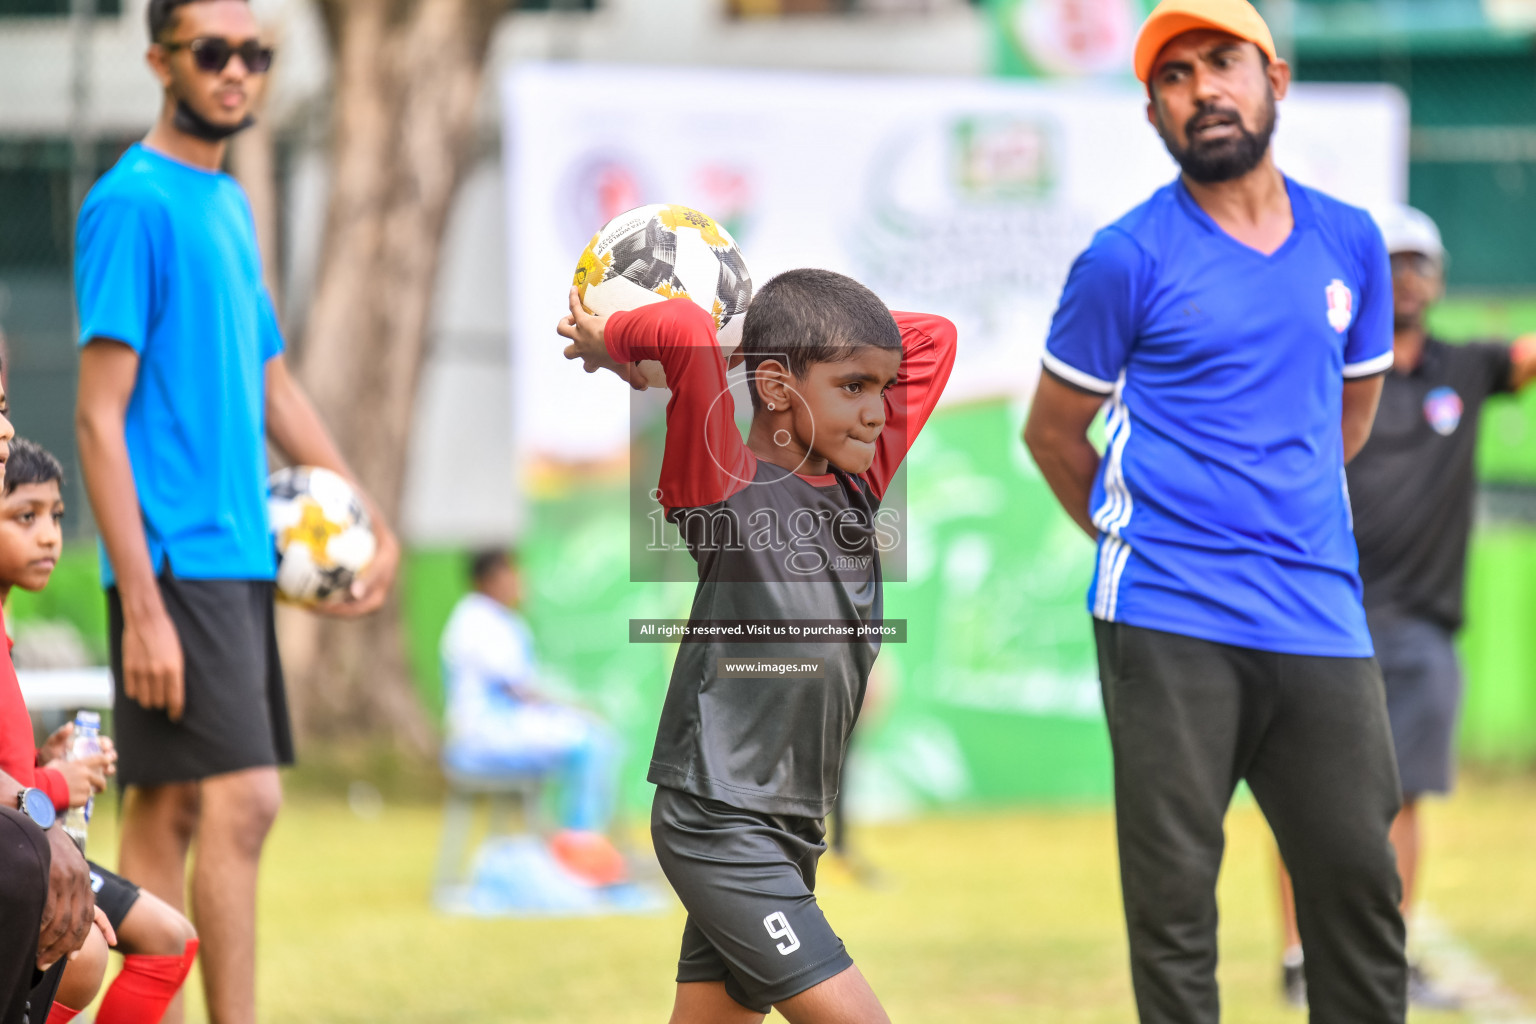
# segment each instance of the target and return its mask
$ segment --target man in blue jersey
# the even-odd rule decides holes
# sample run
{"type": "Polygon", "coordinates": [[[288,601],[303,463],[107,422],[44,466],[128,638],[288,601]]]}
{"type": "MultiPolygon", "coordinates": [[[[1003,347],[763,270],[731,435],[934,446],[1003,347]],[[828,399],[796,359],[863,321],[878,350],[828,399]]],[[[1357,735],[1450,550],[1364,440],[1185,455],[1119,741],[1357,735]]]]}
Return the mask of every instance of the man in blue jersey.
{"type": "Polygon", "coordinates": [[[1384,372],[1392,366],[1392,286],[1385,247],[1369,215],[1288,179],[1273,165],[1269,142],[1290,76],[1262,19],[1246,0],[1165,0],[1151,13],[1136,43],[1136,73],[1148,88],[1148,117],[1183,171],[1177,180],[1096,236],[1071,271],[1051,328],[1040,385],[1024,432],[1027,445],[1066,511],[1099,543],[1097,567],[1089,594],[1114,761],[1118,839],[1134,988],[1142,1022],[1217,1022],[1215,886],[1222,856],[1224,815],[1238,781],[1247,780],[1294,874],[1314,1022],[1398,1024],[1404,1020],[1406,972],[1399,883],[1388,835],[1400,799],[1381,680],[1363,610],[1343,467],[1368,439],[1384,372]],[[1102,459],[1086,438],[1087,427],[1108,400],[1108,446],[1102,459]]]}
{"type": "MultiPolygon", "coordinates": [[[[251,210],[238,183],[220,171],[228,138],[245,126],[273,56],[244,0],[150,0],[148,62],[164,89],[158,121],[93,188],[80,211],[75,257],[81,352],[77,425],[84,480],[102,539],[115,689],[114,716],[125,795],[119,868],[125,876],[180,909],[184,903],[187,850],[198,847],[191,889],[210,1018],[217,1024],[253,1024],[256,884],[260,850],[281,801],[277,767],[294,758],[273,626],[274,553],[266,512],[267,441],[295,462],[350,474],[321,421],[286,367],[283,340],[262,277],[251,210]]],[[[379,607],[392,580],[399,547],[376,509],[369,507],[380,546],[375,562],[337,614],[360,615],[379,607]]]]}

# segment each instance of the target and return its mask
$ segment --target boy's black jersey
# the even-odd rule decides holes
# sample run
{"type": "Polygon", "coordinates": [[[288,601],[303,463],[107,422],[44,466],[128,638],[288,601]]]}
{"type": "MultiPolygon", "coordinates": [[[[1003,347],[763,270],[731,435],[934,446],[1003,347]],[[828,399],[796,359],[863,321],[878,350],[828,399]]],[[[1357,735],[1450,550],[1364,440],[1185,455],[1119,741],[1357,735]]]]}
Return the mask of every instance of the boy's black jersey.
{"type": "Polygon", "coordinates": [[[880,643],[872,637],[839,640],[751,639],[744,635],[750,628],[852,629],[884,618],[877,532],[889,529],[880,517],[881,499],[900,462],[936,403],[954,361],[955,327],[941,317],[895,313],[903,338],[903,361],[897,384],[886,394],[886,420],[871,469],[856,476],[835,469],[819,477],[798,474],[758,459],[741,440],[712,319],[691,301],[678,299],[611,316],[604,335],[611,355],[622,362],[656,358],[664,367],[672,394],[667,407],[667,434],[658,497],[698,563],[699,579],[689,625],[742,631],[682,642],[669,686],[648,778],[653,783],[763,813],[822,817],[836,798],[844,753],[880,643]]]}

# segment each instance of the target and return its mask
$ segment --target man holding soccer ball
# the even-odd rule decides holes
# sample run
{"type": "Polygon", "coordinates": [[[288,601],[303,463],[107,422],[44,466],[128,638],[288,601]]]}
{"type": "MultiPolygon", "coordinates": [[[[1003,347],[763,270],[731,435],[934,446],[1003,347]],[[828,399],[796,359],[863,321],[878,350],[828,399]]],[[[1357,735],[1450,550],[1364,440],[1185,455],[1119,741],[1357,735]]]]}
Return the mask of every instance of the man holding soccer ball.
{"type": "MultiPolygon", "coordinates": [[[[116,691],[114,709],[124,795],[120,873],[179,908],[183,905],[187,851],[197,841],[191,890],[210,1016],[218,1024],[255,1022],[255,899],[259,853],[282,799],[276,767],[294,758],[273,626],[274,554],[266,513],[267,440],[293,461],[351,475],[322,422],[285,365],[284,344],[262,278],[251,211],[239,184],[220,171],[228,139],[246,126],[273,57],[245,0],[150,0],[148,63],[164,89],[156,125],[94,187],[80,211],[75,254],[81,353],[77,427],[84,480],[102,538],[116,691]]],[[[398,545],[383,519],[370,507],[379,551],[346,600],[323,610],[342,617],[367,614],[382,605],[398,562],[398,545]]]]}

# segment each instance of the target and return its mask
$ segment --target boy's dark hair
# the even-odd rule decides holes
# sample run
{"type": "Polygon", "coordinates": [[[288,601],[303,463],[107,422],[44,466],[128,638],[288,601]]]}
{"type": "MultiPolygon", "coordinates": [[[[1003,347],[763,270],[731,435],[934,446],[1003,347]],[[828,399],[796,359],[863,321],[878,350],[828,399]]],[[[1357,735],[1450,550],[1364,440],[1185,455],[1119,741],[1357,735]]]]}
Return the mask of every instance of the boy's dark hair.
{"type": "Polygon", "coordinates": [[[4,468],[4,494],[9,496],[18,486],[56,482],[62,485],[63,479],[62,466],[55,456],[36,443],[16,436],[10,442],[9,455],[4,468]]]}
{"type": "Polygon", "coordinates": [[[902,347],[901,333],[887,307],[869,288],[844,275],[821,269],[795,269],[780,274],[768,281],[754,296],[745,316],[741,348],[748,373],[748,387],[754,411],[762,406],[756,383],[756,370],[765,359],[785,360],[793,377],[803,380],[812,364],[847,359],[858,347],[869,346],[900,351],[902,347]]]}
{"type": "Polygon", "coordinates": [[[191,3],[206,1],[204,0],[150,0],[147,6],[146,15],[150,42],[160,42],[163,36],[172,23],[176,9],[191,3]]]}
{"type": "Polygon", "coordinates": [[[491,548],[478,551],[471,555],[469,563],[469,572],[472,583],[478,586],[496,571],[503,568],[513,568],[516,564],[516,555],[504,548],[491,548]]]}

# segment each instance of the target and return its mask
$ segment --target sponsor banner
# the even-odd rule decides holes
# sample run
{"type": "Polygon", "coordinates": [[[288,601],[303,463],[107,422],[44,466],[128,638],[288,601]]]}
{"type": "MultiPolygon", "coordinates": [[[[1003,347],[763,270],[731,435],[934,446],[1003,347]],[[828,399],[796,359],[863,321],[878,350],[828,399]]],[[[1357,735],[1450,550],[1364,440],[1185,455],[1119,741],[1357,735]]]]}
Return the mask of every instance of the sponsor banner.
{"type": "MultiPolygon", "coordinates": [[[[757,285],[784,269],[816,265],[851,274],[893,306],[948,315],[960,328],[960,356],[944,401],[1027,397],[1033,390],[1048,324],[1070,264],[1099,227],[1112,222],[1175,176],[1175,168],[1145,117],[1145,95],[1136,83],[1063,83],[560,64],[519,64],[503,81],[516,440],[525,466],[622,459],[630,443],[629,390],[609,374],[590,377],[560,355],[565,343],[554,333],[580,253],[609,217],[644,203],[677,203],[703,211],[724,225],[739,243],[757,285]]],[[[1275,146],[1281,167],[1298,180],[1362,205],[1404,197],[1406,180],[1407,104],[1391,86],[1301,86],[1282,103],[1275,146]]]]}

